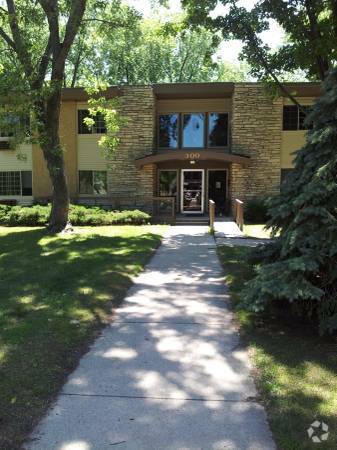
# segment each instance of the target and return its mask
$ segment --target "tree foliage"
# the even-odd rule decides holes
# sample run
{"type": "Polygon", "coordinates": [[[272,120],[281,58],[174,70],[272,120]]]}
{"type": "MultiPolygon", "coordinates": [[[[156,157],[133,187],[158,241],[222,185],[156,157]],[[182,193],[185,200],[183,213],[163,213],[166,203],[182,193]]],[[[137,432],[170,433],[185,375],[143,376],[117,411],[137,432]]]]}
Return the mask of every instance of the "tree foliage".
{"type": "Polygon", "coordinates": [[[60,142],[59,131],[59,123],[61,100],[61,91],[64,75],[66,60],[83,18],[86,6],[86,0],[63,1],[41,0],[34,2],[27,2],[23,0],[6,0],[0,10],[0,36],[5,53],[5,57],[2,61],[3,69],[1,73],[0,86],[1,103],[11,110],[4,112],[17,113],[17,109],[26,108],[28,114],[32,111],[34,119],[34,125],[32,133],[36,138],[43,152],[46,162],[53,188],[52,208],[49,227],[51,231],[60,231],[68,224],[69,198],[67,182],[64,165],[63,150],[60,142]],[[9,63],[12,59],[13,65],[9,63]]]}
{"type": "Polygon", "coordinates": [[[201,26],[191,30],[185,27],[184,16],[178,15],[167,19],[155,18],[143,18],[132,8],[123,4],[119,0],[115,0],[112,5],[108,5],[103,9],[87,14],[88,17],[95,16],[84,23],[72,49],[67,67],[66,80],[66,86],[73,86],[78,85],[85,86],[91,83],[101,82],[112,85],[125,84],[143,84],[173,82],[237,81],[241,81],[247,78],[247,68],[245,64],[237,65],[223,62],[217,55],[221,41],[221,36],[201,26]]]}
{"type": "Polygon", "coordinates": [[[250,11],[241,6],[239,0],[219,0],[224,8],[219,14],[213,13],[218,2],[217,0],[181,0],[188,14],[189,20],[192,25],[202,25],[212,30],[221,32],[224,39],[240,39],[243,43],[242,58],[248,61],[251,68],[251,74],[260,80],[272,81],[277,83],[281,80],[286,80],[288,75],[300,70],[311,80],[323,80],[328,72],[336,64],[337,52],[336,32],[337,28],[337,6],[335,0],[322,1],[318,0],[258,0],[250,11]],[[273,50],[262,41],[261,33],[270,28],[270,19],[275,20],[284,30],[286,34],[286,42],[280,42],[278,49],[273,50]]]}
{"type": "Polygon", "coordinates": [[[318,316],[321,332],[337,330],[337,208],[336,204],[337,192],[337,155],[336,151],[337,133],[337,69],[334,69],[324,83],[324,94],[317,102],[307,120],[314,122],[313,129],[309,131],[306,145],[297,154],[295,160],[295,168],[282,185],[280,195],[270,200],[270,211],[271,218],[267,225],[275,234],[279,232],[280,236],[261,253],[264,258],[256,276],[244,292],[243,297],[246,304],[255,311],[260,311],[271,301],[289,301],[295,305],[298,312],[302,315],[318,316]]]}

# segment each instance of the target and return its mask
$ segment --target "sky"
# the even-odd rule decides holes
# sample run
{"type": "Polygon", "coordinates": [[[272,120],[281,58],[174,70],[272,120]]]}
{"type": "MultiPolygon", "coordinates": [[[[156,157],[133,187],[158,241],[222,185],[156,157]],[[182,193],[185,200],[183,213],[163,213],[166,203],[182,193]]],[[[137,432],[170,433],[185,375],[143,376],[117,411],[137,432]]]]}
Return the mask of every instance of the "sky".
{"type": "MultiPolygon", "coordinates": [[[[238,61],[238,56],[242,46],[240,41],[224,42],[221,46],[218,55],[225,61],[234,62],[234,63],[238,61]]],[[[282,41],[284,34],[282,30],[276,22],[271,21],[269,30],[261,34],[262,39],[272,48],[276,48],[282,41]]],[[[154,11],[153,8],[152,0],[125,0],[125,2],[132,6],[144,15],[144,17],[151,17],[154,11]]],[[[181,12],[180,0],[169,0],[170,13],[172,14],[181,12]]],[[[248,9],[253,7],[255,0],[242,0],[238,3],[248,9]]],[[[167,11],[163,11],[163,15],[168,16],[167,11]]],[[[221,13],[221,7],[217,10],[221,13]]]]}

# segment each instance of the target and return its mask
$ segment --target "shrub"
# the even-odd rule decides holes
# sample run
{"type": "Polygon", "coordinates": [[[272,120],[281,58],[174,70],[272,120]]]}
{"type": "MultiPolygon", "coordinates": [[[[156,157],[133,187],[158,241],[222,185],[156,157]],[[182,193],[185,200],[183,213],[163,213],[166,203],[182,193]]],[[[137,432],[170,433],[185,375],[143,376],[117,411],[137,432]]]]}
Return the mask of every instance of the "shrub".
{"type": "MultiPolygon", "coordinates": [[[[124,211],[109,211],[96,207],[87,207],[79,205],[71,205],[69,215],[70,222],[74,225],[91,226],[105,225],[130,224],[139,225],[148,223],[151,218],[149,214],[138,210],[124,211]]],[[[0,205],[0,225],[11,226],[44,226],[48,224],[50,212],[50,205],[14,206],[0,205]]]]}
{"type": "Polygon", "coordinates": [[[268,219],[268,208],[266,199],[256,198],[252,198],[245,202],[244,211],[244,218],[245,222],[254,224],[258,224],[265,223],[268,219]]]}

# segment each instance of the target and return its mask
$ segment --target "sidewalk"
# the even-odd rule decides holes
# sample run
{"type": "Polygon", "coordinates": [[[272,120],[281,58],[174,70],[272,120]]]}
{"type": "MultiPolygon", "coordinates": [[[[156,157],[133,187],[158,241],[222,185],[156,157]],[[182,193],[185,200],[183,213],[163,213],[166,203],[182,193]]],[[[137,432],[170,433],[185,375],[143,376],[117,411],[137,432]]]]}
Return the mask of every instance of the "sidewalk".
{"type": "Polygon", "coordinates": [[[275,448],[266,420],[264,409],[255,399],[257,394],[250,374],[247,353],[241,346],[233,320],[213,237],[208,234],[208,227],[177,227],[170,227],[162,245],[144,271],[135,281],[117,315],[115,322],[106,329],[69,379],[53,408],[39,426],[27,448],[31,450],[104,450],[115,448],[121,450],[171,450],[196,449],[270,450],[275,448]]]}

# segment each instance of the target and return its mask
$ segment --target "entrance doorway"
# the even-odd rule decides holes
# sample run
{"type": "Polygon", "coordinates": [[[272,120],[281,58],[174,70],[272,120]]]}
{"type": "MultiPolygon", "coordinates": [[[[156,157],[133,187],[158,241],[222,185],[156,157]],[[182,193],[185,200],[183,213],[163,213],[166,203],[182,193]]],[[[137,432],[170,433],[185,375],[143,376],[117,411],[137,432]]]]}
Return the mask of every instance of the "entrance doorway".
{"type": "Polygon", "coordinates": [[[216,205],[216,211],[218,214],[222,213],[223,215],[226,211],[227,184],[227,170],[209,170],[208,175],[208,198],[214,201],[216,205]]]}
{"type": "Polygon", "coordinates": [[[182,213],[195,214],[202,214],[204,211],[204,170],[196,169],[189,169],[187,170],[183,169],[182,172],[181,205],[181,209],[182,213]]]}

